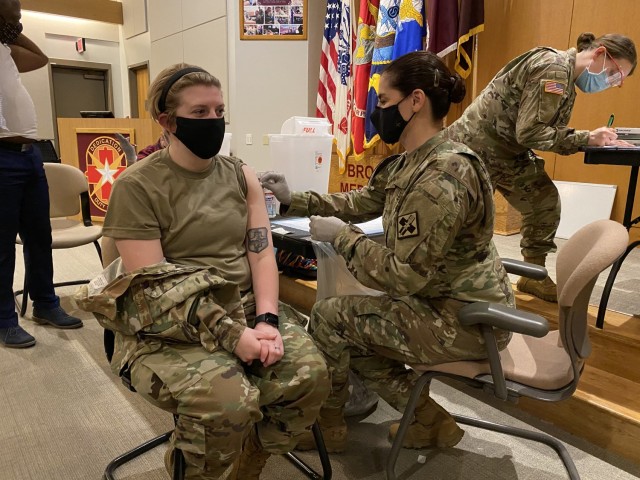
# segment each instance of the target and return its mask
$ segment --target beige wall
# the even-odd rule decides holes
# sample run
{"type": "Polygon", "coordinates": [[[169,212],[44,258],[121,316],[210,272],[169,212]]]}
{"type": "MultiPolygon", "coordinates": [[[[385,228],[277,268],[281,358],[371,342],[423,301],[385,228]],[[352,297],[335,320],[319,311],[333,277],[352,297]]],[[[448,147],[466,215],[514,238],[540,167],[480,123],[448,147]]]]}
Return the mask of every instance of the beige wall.
{"type": "MultiPolygon", "coordinates": [[[[260,171],[270,169],[269,146],[262,143],[266,134],[279,132],[283,121],[294,115],[314,115],[326,0],[310,0],[308,7],[308,41],[243,41],[239,39],[239,2],[235,0],[146,0],[148,16],[144,17],[144,2],[140,0],[123,0],[124,26],[25,12],[25,30],[49,56],[112,64],[114,112],[118,118],[130,115],[128,67],[149,61],[151,79],[166,66],[179,62],[194,63],[208,70],[220,78],[228,108],[228,131],[233,132],[232,152],[260,171]],[[81,56],[75,52],[73,42],[80,35],[101,40],[87,41],[90,48],[81,56]],[[247,133],[253,137],[252,146],[246,143],[247,133]]],[[[24,80],[37,106],[42,138],[53,138],[53,124],[50,92],[41,86],[50,84],[46,68],[23,76],[24,80]]]]}
{"type": "MultiPolygon", "coordinates": [[[[118,25],[27,11],[23,11],[24,34],[35,42],[48,57],[66,60],[111,64],[113,87],[114,112],[116,116],[124,116],[123,87],[120,70],[121,63],[118,25]],[[75,42],[78,37],[85,37],[87,49],[82,55],[75,51],[75,42]]],[[[52,104],[50,70],[46,67],[22,75],[22,79],[35,104],[38,121],[38,133],[41,138],[53,139],[55,121],[52,104]]]]}

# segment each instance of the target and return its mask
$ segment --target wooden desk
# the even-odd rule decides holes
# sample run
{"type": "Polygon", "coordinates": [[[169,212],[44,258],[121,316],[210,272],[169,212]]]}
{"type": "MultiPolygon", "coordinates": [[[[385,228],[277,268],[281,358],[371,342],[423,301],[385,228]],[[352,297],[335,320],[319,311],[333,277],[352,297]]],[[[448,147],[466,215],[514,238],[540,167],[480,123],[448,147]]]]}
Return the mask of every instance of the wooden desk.
{"type": "MultiPolygon", "coordinates": [[[[623,220],[623,224],[628,230],[634,225],[640,222],[640,216],[632,218],[636,190],[640,165],[640,148],[620,147],[583,147],[585,164],[600,164],[626,166],[631,166],[625,209],[623,220]]],[[[640,241],[635,241],[628,246],[625,252],[613,265],[604,287],[597,315],[596,327],[602,329],[604,325],[604,318],[606,313],[608,301],[615,279],[624,260],[633,249],[640,245],[640,241]]]]}

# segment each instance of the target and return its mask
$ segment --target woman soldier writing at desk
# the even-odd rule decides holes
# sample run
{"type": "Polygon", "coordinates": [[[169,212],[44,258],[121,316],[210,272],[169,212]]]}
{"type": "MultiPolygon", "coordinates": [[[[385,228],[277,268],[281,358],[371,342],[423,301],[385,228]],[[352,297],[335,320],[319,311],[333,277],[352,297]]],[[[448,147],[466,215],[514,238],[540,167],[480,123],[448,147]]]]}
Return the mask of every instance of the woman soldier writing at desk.
{"type": "MultiPolygon", "coordinates": [[[[533,153],[532,149],[555,152],[564,155],[575,153],[584,145],[602,146],[615,144],[617,136],[612,128],[602,127],[592,131],[571,129],[567,126],[572,112],[576,96],[575,87],[586,93],[596,93],[613,86],[622,86],[625,78],[633,73],[637,62],[636,50],[633,41],[620,34],[608,34],[596,39],[592,33],[582,33],[578,39],[576,48],[560,51],[547,47],[538,47],[519,56],[502,68],[457,121],[448,128],[449,138],[466,144],[484,160],[491,177],[494,188],[501,192],[509,203],[522,214],[521,241],[522,253],[526,261],[544,266],[547,254],[556,250],[554,239],[560,219],[560,201],[557,189],[544,169],[544,160],[533,153]]],[[[518,281],[518,289],[551,302],[557,302],[557,287],[548,276],[544,281],[522,278],[518,281]]]]}
{"type": "MultiPolygon", "coordinates": [[[[263,186],[272,190],[289,215],[322,215],[311,217],[311,231],[313,239],[331,242],[356,278],[365,285],[385,293],[379,296],[356,295],[331,297],[317,302],[312,310],[310,332],[323,352],[331,373],[332,391],[320,414],[320,423],[328,450],[337,452],[345,450],[347,439],[344,406],[348,396],[347,381],[350,368],[364,379],[365,384],[396,408],[403,411],[417,375],[405,368],[405,364],[436,364],[458,360],[486,358],[486,353],[479,329],[460,326],[457,316],[458,310],[469,302],[484,301],[513,304],[511,286],[492,242],[494,213],[492,188],[487,171],[479,158],[466,146],[449,140],[443,130],[443,122],[452,102],[461,102],[466,91],[462,79],[451,72],[437,56],[428,52],[413,52],[390,63],[380,78],[377,108],[371,118],[382,139],[388,143],[400,142],[406,150],[404,154],[387,158],[378,166],[366,187],[359,191],[322,195],[312,192],[290,192],[283,174],[267,174],[262,177],[263,186]],[[382,245],[368,238],[356,226],[344,224],[343,220],[364,221],[382,215],[385,241],[382,245]]],[[[450,415],[424,391],[404,444],[407,448],[448,447],[458,443],[464,434],[450,415]]],[[[499,347],[504,348],[510,339],[507,332],[497,331],[499,347]]],[[[297,447],[313,448],[314,443],[309,434],[297,447]]],[[[395,436],[397,425],[392,427],[391,436],[395,436]]]]}

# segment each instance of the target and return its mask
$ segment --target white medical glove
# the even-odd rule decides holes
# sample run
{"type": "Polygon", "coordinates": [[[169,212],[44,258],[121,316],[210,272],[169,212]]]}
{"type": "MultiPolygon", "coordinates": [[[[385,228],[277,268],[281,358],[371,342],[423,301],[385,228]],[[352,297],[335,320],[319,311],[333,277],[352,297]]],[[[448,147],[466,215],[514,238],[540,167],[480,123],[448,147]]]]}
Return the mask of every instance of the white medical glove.
{"type": "Polygon", "coordinates": [[[115,133],[114,136],[115,136],[124,152],[126,161],[128,166],[136,162],[137,155],[135,149],[132,144],[128,140],[128,139],[119,133],[115,133]]]}
{"type": "Polygon", "coordinates": [[[310,232],[313,240],[328,242],[333,243],[341,229],[347,225],[345,222],[335,217],[310,216],[310,232]]]}
{"type": "Polygon", "coordinates": [[[284,174],[272,172],[264,173],[260,179],[262,187],[271,191],[279,202],[287,206],[291,204],[291,192],[285,178],[284,174]]]}

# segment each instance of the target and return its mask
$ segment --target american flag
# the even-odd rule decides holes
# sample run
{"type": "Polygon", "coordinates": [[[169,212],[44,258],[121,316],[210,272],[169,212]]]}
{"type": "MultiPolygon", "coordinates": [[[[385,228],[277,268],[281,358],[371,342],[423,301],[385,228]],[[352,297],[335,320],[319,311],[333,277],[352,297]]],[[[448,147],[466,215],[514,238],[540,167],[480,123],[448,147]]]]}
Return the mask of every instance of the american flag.
{"type": "Polygon", "coordinates": [[[544,91],[547,93],[551,93],[561,95],[564,93],[564,84],[558,82],[552,81],[546,81],[545,84],[544,91]]]}
{"type": "Polygon", "coordinates": [[[325,21],[324,37],[322,47],[317,103],[317,116],[327,118],[332,124],[338,154],[342,163],[350,151],[350,142],[353,70],[352,66],[353,56],[353,47],[355,43],[355,34],[352,22],[353,0],[329,0],[327,4],[327,10],[325,21]]]}

